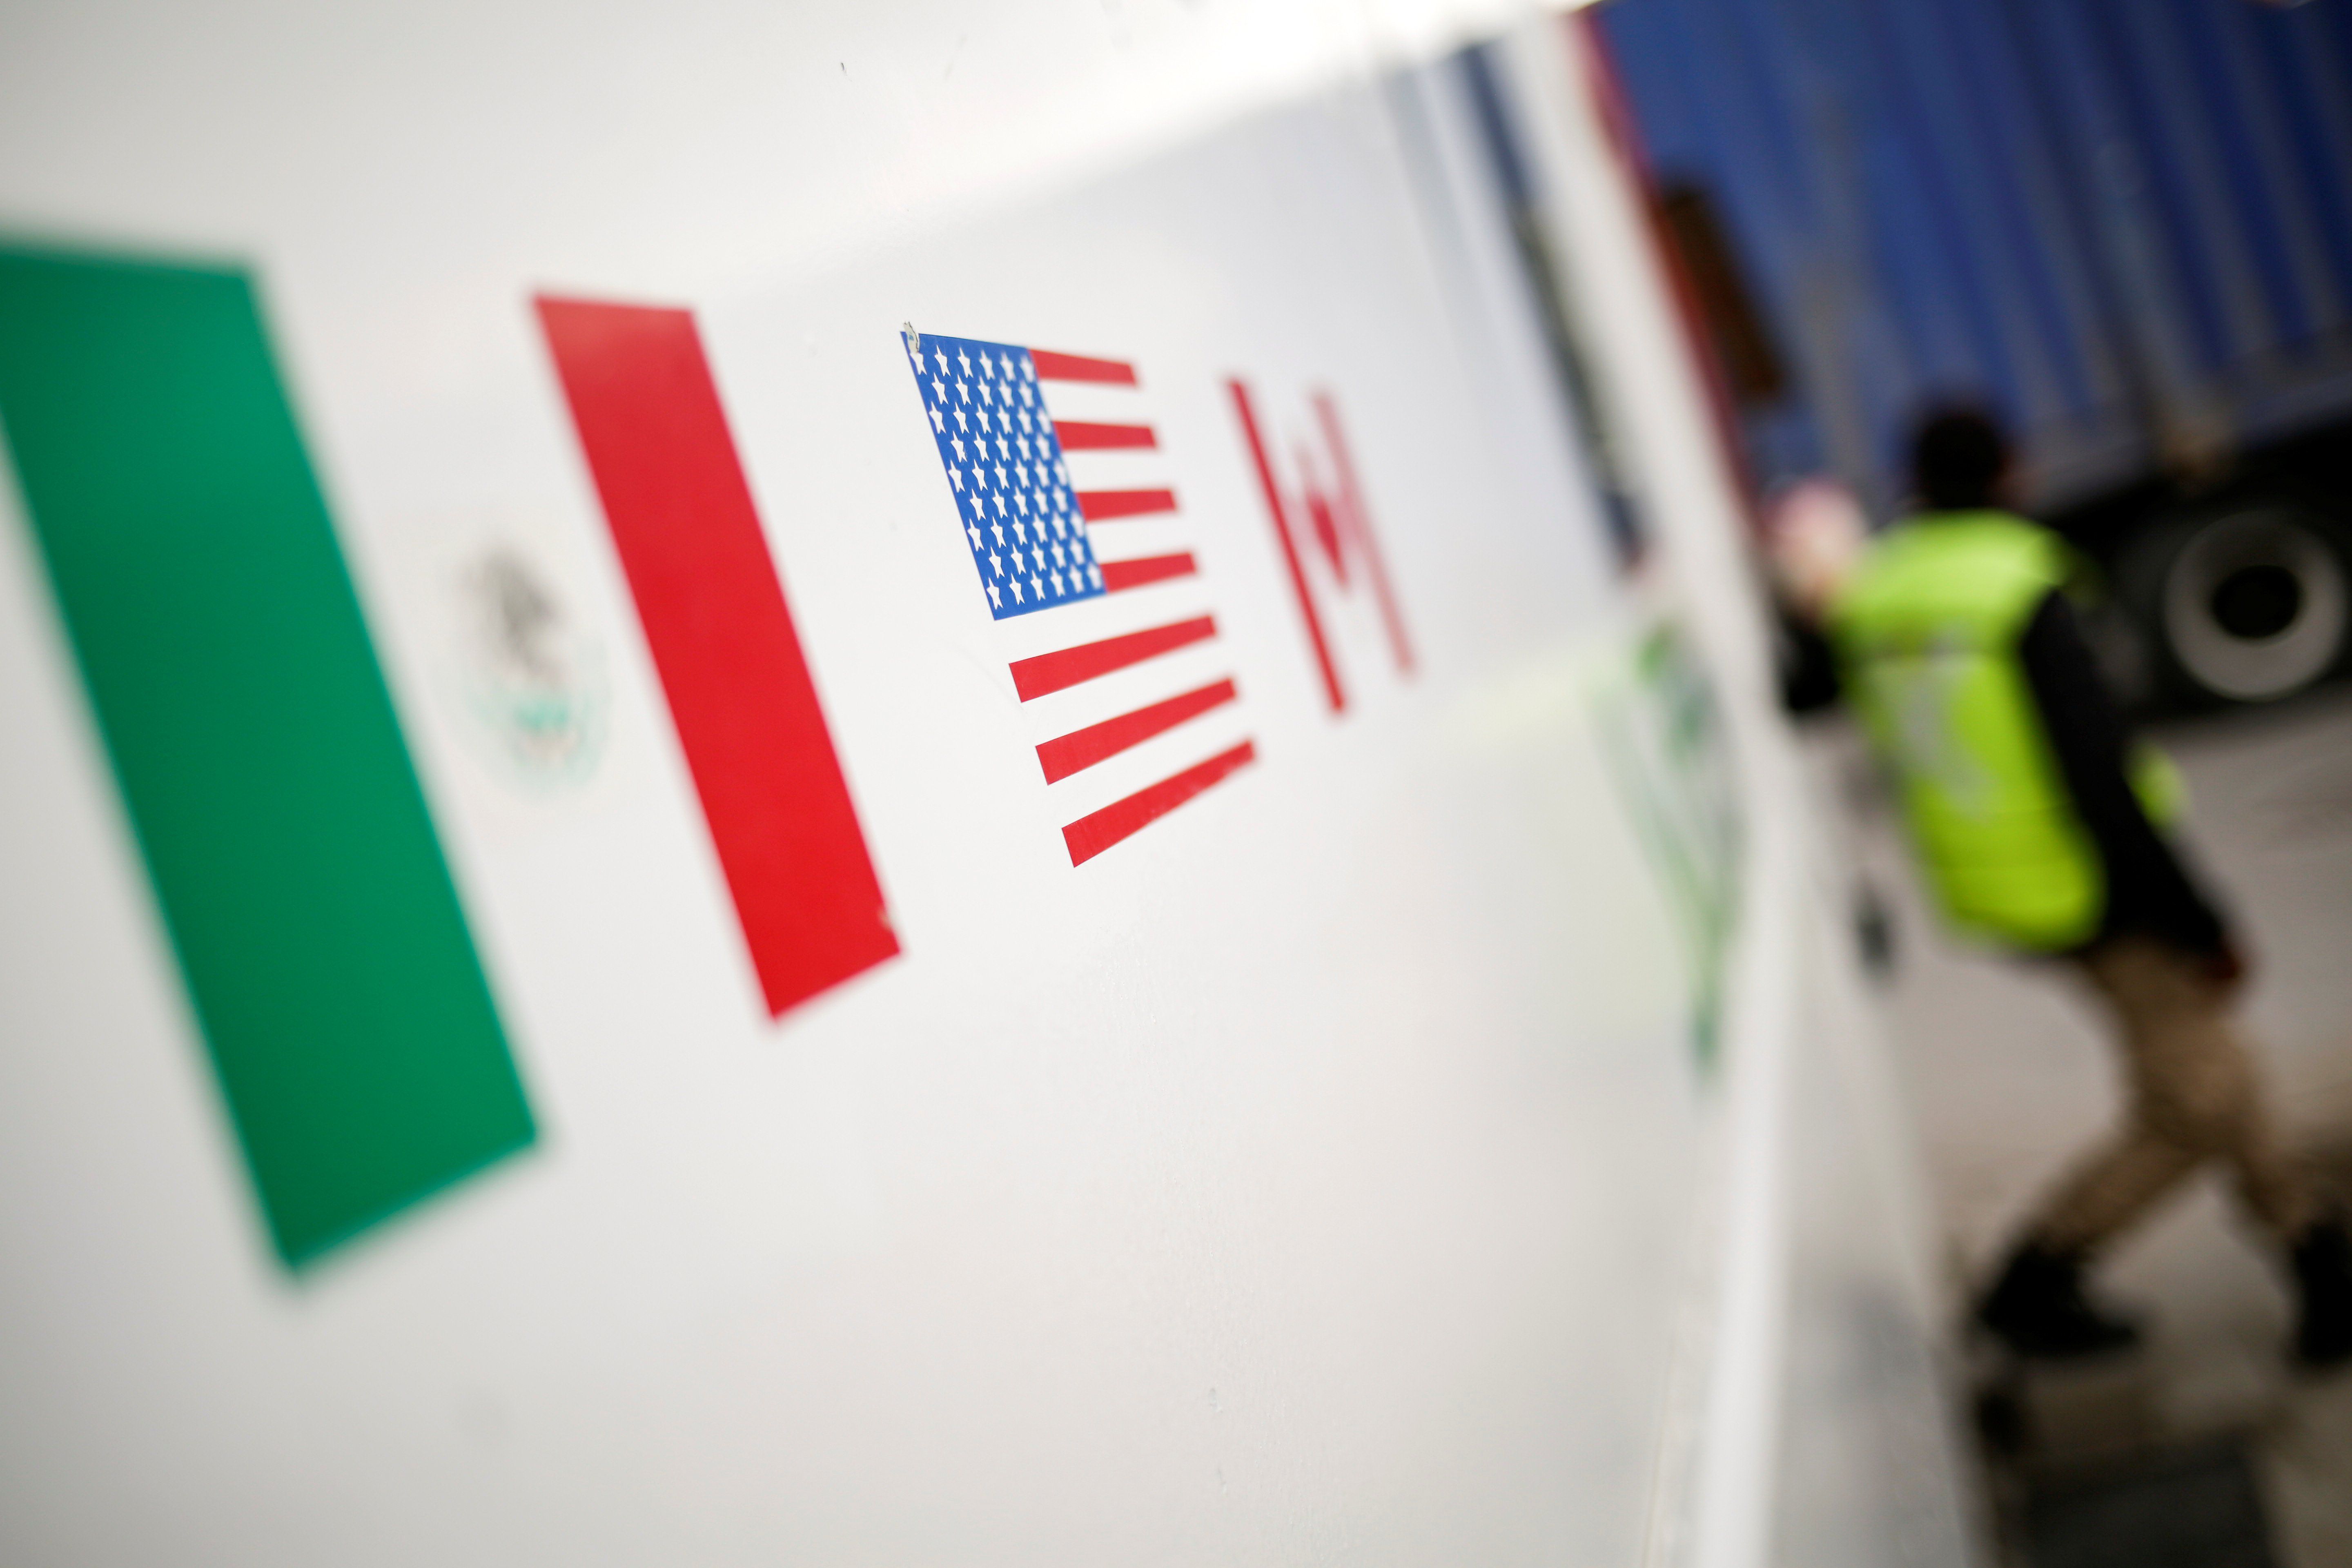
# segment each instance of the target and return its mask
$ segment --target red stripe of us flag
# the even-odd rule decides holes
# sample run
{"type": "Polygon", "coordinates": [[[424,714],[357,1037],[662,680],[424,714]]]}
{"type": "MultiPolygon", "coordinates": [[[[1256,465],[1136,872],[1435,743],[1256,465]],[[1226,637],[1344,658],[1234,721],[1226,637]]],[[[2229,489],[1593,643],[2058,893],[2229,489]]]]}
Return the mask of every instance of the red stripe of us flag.
{"type": "Polygon", "coordinates": [[[1128,362],[926,334],[905,342],[963,531],[1000,635],[1050,800],[1064,816],[1063,837],[1073,866],[1085,864],[1227,778],[1255,757],[1200,563],[1136,366],[1128,362]]]}

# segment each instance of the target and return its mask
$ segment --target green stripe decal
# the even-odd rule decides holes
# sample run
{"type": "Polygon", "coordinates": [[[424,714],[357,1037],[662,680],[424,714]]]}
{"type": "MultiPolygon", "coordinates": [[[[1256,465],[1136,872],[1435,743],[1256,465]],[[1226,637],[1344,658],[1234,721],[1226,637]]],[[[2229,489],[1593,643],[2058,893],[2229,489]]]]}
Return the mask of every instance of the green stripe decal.
{"type": "Polygon", "coordinates": [[[0,247],[0,422],[78,660],[277,1250],[295,1266],[533,1140],[533,1121],[247,277],[239,273],[0,247]]]}

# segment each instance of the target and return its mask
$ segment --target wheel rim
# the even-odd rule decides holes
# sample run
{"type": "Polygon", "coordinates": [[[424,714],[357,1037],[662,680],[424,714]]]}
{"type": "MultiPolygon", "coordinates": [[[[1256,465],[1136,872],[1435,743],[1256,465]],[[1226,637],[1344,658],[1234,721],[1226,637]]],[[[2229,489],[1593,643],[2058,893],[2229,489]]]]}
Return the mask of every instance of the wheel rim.
{"type": "Polygon", "coordinates": [[[2290,694],[2327,672],[2343,647],[2348,618],[2346,572],[2336,553],[2315,531],[2286,511],[2251,511],[2221,518],[2200,530],[2185,545],[2168,573],[2164,605],[2167,637],[2179,661],[2189,676],[2218,695],[2243,700],[2270,700],[2290,694]]]}

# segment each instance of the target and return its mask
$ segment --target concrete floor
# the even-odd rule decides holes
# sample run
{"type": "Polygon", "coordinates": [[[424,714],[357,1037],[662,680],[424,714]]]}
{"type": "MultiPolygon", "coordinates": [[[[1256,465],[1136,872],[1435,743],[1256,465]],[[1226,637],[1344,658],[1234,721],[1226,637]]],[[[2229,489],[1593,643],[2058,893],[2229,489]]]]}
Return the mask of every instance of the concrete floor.
{"type": "MultiPolygon", "coordinates": [[[[2147,1313],[2153,1331],[2145,1351],[2099,1369],[2031,1375],[2021,1387],[2028,1420],[2025,1447],[1992,1467],[1996,1488],[2045,1489],[2106,1467],[2152,1464],[2237,1436],[2246,1443],[2270,1530],[2270,1559],[2284,1568],[2352,1568],[2352,1372],[2318,1379],[2294,1374],[2280,1355],[2290,1308],[2274,1265],[2231,1212],[2218,1183],[2208,1175],[2116,1249],[2097,1278],[2109,1297],[2147,1313]]],[[[1872,773],[1843,722],[1827,721],[1808,735],[1811,761],[1853,873],[1877,889],[1895,911],[1895,963],[1884,988],[1891,1031],[1919,1122],[1947,1247],[1954,1315],[2034,1198],[2117,1111],[2117,1083],[2090,1002],[2065,975],[1958,948],[1927,916],[1872,773]]],[[[2274,709],[2179,721],[2149,731],[2179,762],[2193,791],[2188,836],[2210,883],[2226,895],[2259,964],[2244,1009],[2289,1140],[2347,1192],[2352,1179],[2352,691],[2336,688],[2274,709]]]]}

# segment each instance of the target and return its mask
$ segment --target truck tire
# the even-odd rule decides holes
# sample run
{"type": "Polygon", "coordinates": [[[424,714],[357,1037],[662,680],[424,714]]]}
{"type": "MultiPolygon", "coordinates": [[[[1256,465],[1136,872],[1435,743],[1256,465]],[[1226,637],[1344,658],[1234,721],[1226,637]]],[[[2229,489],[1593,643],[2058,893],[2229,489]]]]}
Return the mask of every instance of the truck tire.
{"type": "Polygon", "coordinates": [[[2193,700],[2257,704],[2284,699],[2330,674],[2343,662],[2352,622],[2352,572],[2343,534],[2328,518],[2290,501],[2261,500],[2213,510],[2159,525],[2127,551],[2119,565],[2119,584],[2175,695],[2193,700]]]}

